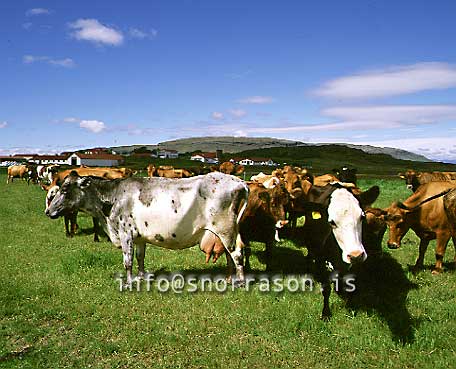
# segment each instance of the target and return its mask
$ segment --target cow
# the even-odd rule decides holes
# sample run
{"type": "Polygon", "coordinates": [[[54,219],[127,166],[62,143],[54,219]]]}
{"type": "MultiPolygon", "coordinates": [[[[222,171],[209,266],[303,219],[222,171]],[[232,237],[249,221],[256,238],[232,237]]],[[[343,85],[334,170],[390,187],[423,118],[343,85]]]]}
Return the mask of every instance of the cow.
{"type": "Polygon", "coordinates": [[[237,165],[231,162],[225,162],[221,164],[219,168],[219,171],[226,174],[237,175],[241,175],[244,171],[245,170],[244,166],[239,164],[237,165]]]}
{"type": "Polygon", "coordinates": [[[435,265],[432,270],[432,274],[438,274],[442,272],[442,263],[448,242],[452,234],[453,225],[450,222],[444,208],[443,197],[453,189],[456,188],[456,183],[450,181],[446,182],[431,182],[421,185],[418,190],[403,202],[394,202],[385,210],[382,215],[388,226],[389,230],[389,238],[387,244],[390,249],[398,249],[401,245],[401,240],[411,228],[420,239],[419,254],[415,264],[412,269],[415,273],[423,268],[424,257],[430,241],[436,239],[436,249],[435,253],[436,261],[435,265]]]}
{"type": "Polygon", "coordinates": [[[368,207],[364,209],[365,218],[364,218],[362,231],[363,243],[369,256],[378,255],[382,255],[382,244],[383,238],[387,228],[387,224],[381,215],[383,214],[383,209],[377,208],[368,207]]]}
{"type": "Polygon", "coordinates": [[[332,170],[334,174],[338,179],[340,182],[357,184],[357,175],[356,177],[357,169],[355,168],[351,168],[351,169],[347,166],[342,166],[344,167],[334,169],[332,170]]]}
{"type": "Polygon", "coordinates": [[[81,177],[75,172],[71,172],[45,212],[51,218],[56,218],[68,212],[82,210],[98,219],[114,245],[123,248],[123,262],[127,276],[127,285],[132,286],[132,260],[135,250],[138,266],[138,279],[144,278],[144,262],[146,243],[174,250],[187,248],[199,243],[208,230],[221,239],[226,251],[230,253],[229,268],[230,276],[234,265],[236,269],[236,283],[242,284],[244,280],[242,260],[242,243],[239,236],[238,224],[247,204],[249,189],[243,181],[236,177],[219,173],[215,173],[178,180],[163,178],[138,178],[134,177],[110,181],[94,177],[81,177]]]}
{"type": "MultiPolygon", "coordinates": [[[[456,251],[456,189],[452,189],[450,192],[443,197],[444,209],[450,224],[451,230],[452,241],[456,251]]],[[[456,253],[455,254],[454,262],[456,267],[456,253]]]]}
{"type": "MultiPolygon", "coordinates": [[[[77,223],[77,218],[78,212],[77,210],[72,212],[68,212],[63,215],[64,216],[65,232],[67,237],[74,237],[75,233],[79,227],[77,223]]],[[[60,189],[60,186],[53,186],[48,188],[45,201],[45,212],[49,207],[52,201],[60,189]]],[[[95,218],[93,218],[94,236],[94,242],[99,242],[100,229],[98,220],[95,218]]],[[[46,188],[42,186],[43,189],[46,190],[46,188]]]]}
{"type": "Polygon", "coordinates": [[[177,178],[187,178],[193,176],[193,173],[186,169],[179,169],[175,168],[172,166],[162,166],[156,167],[152,164],[150,164],[147,168],[149,177],[154,177],[177,178]]]}
{"type": "Polygon", "coordinates": [[[7,184],[9,184],[10,180],[12,183],[14,178],[20,178],[26,180],[27,180],[27,184],[37,176],[35,176],[36,172],[36,168],[35,167],[28,164],[24,164],[22,165],[15,165],[8,167],[7,172],[7,184]]]}
{"type": "Polygon", "coordinates": [[[37,176],[39,181],[42,182],[51,183],[52,181],[52,175],[58,171],[59,167],[59,165],[55,164],[51,164],[49,165],[38,165],[37,168],[37,176]]]}
{"type": "MultiPolygon", "coordinates": [[[[278,240],[278,230],[284,227],[289,222],[285,218],[285,207],[288,202],[288,193],[282,185],[271,188],[267,188],[258,183],[248,182],[249,190],[249,196],[247,206],[243,215],[239,223],[239,231],[241,239],[244,245],[245,266],[245,270],[250,270],[250,259],[251,253],[250,242],[253,241],[265,243],[266,259],[267,268],[269,268],[273,245],[278,240]]],[[[224,250],[223,246],[218,238],[214,236],[208,235],[201,243],[200,248],[206,255],[206,264],[213,254],[213,263],[223,254],[224,250]]]]}
{"type": "MultiPolygon", "coordinates": [[[[305,220],[302,230],[303,237],[302,241],[309,251],[309,256],[314,260],[316,269],[315,278],[322,284],[323,301],[322,320],[329,320],[331,316],[329,300],[334,279],[346,271],[350,265],[360,264],[367,259],[367,253],[363,244],[362,231],[362,226],[364,214],[363,209],[366,205],[373,203],[379,194],[379,189],[375,186],[356,197],[346,188],[338,184],[330,184],[323,187],[311,186],[306,195],[307,202],[304,208],[305,220]]],[[[336,292],[344,292],[337,289],[336,292]]]]}
{"type": "Polygon", "coordinates": [[[278,176],[263,174],[265,173],[261,172],[259,174],[251,176],[251,181],[261,184],[266,188],[272,188],[280,184],[280,180],[278,176]]]}
{"type": "Polygon", "coordinates": [[[456,172],[419,172],[412,170],[408,170],[404,173],[399,173],[398,176],[406,181],[406,185],[409,190],[416,192],[419,186],[426,183],[437,181],[445,181],[456,180],[456,172]]]}
{"type": "Polygon", "coordinates": [[[323,175],[322,175],[314,177],[314,182],[312,183],[316,186],[323,187],[331,183],[338,182],[340,182],[338,178],[335,176],[331,174],[325,174],[323,175]]]}
{"type": "Polygon", "coordinates": [[[52,177],[52,181],[50,187],[57,185],[60,186],[68,175],[73,171],[77,172],[81,176],[94,176],[112,180],[113,179],[117,179],[130,177],[130,173],[116,168],[98,168],[84,167],[80,167],[75,169],[70,169],[63,171],[53,173],[52,177]]]}

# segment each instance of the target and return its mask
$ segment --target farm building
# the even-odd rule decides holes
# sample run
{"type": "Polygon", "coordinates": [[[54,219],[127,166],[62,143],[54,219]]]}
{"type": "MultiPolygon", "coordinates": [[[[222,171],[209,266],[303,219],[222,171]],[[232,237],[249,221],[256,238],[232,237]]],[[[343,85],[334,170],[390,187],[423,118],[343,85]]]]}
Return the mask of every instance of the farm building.
{"type": "Polygon", "coordinates": [[[217,154],[212,152],[207,152],[205,153],[199,153],[191,156],[190,160],[193,160],[200,161],[207,164],[218,164],[219,162],[218,157],[217,159],[217,154]]]}
{"type": "Polygon", "coordinates": [[[273,166],[278,165],[270,158],[263,158],[253,157],[251,158],[234,158],[230,160],[230,161],[234,163],[239,164],[246,166],[258,165],[265,166],[273,166]]]}
{"type": "Polygon", "coordinates": [[[117,155],[105,153],[95,154],[89,154],[73,153],[68,157],[67,162],[68,165],[78,166],[82,165],[89,166],[104,166],[108,167],[113,166],[118,166],[123,159],[121,155],[117,155]]]}
{"type": "Polygon", "coordinates": [[[66,153],[62,155],[34,155],[27,161],[33,162],[37,164],[54,164],[67,165],[78,166],[82,165],[89,166],[118,166],[123,159],[121,155],[115,155],[107,153],[95,153],[91,154],[83,153],[79,153],[66,153]]]}
{"type": "Polygon", "coordinates": [[[171,150],[163,149],[158,151],[157,156],[162,159],[167,159],[165,158],[173,159],[177,159],[178,157],[178,151],[174,150],[171,150]]]}

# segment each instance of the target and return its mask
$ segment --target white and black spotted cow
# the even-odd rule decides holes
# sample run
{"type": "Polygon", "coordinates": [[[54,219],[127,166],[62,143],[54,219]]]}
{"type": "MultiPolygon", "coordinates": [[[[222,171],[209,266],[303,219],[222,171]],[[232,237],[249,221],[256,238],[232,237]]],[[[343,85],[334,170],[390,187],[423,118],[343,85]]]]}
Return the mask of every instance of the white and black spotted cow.
{"type": "Polygon", "coordinates": [[[108,180],[92,177],[81,177],[75,172],[71,172],[45,212],[49,217],[56,218],[66,213],[81,210],[98,218],[113,244],[122,248],[124,265],[127,273],[127,283],[132,284],[132,260],[135,247],[140,279],[144,276],[144,260],[146,243],[170,249],[182,249],[194,246],[200,242],[206,231],[210,231],[219,237],[232,258],[228,258],[231,268],[233,260],[236,267],[237,281],[244,281],[242,261],[241,243],[238,232],[238,223],[247,203],[249,187],[237,177],[214,172],[206,175],[183,179],[172,179],[156,177],[148,178],[133,178],[114,180],[108,180]]]}
{"type": "MultiPolygon", "coordinates": [[[[363,208],[373,203],[379,195],[379,188],[375,186],[355,197],[348,189],[337,183],[327,185],[323,187],[312,186],[307,194],[307,202],[305,208],[305,223],[303,229],[303,240],[309,251],[309,255],[316,261],[316,278],[322,285],[322,291],[324,299],[322,318],[329,319],[331,315],[329,304],[329,299],[334,275],[346,271],[350,265],[361,263],[366,260],[367,255],[363,242],[362,230],[364,215],[363,208]]],[[[344,284],[338,283],[336,292],[343,292],[344,284]]]]}

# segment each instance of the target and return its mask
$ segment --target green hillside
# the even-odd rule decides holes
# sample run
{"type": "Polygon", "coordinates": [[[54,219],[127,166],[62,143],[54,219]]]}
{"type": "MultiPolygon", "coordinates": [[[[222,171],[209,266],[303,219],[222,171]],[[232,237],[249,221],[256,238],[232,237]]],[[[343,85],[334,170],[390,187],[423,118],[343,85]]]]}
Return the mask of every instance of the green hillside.
{"type": "MultiPolygon", "coordinates": [[[[257,150],[249,150],[235,155],[238,157],[264,157],[271,158],[281,165],[288,163],[311,168],[316,173],[326,173],[334,168],[346,165],[358,168],[358,173],[367,174],[374,174],[395,175],[399,172],[409,169],[413,169],[421,171],[456,171],[456,165],[436,162],[420,162],[396,159],[389,155],[383,154],[369,154],[359,149],[351,148],[339,145],[323,145],[317,146],[279,147],[257,150]]],[[[229,158],[228,154],[225,158],[229,158]]]]}

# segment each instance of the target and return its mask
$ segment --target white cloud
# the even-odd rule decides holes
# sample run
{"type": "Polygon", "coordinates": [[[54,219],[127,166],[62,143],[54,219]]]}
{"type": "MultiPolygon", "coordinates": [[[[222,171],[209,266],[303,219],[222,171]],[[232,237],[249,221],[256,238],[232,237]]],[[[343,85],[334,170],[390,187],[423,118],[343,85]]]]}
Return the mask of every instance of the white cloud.
{"type": "Polygon", "coordinates": [[[48,56],[40,56],[26,55],[24,56],[23,57],[23,63],[26,64],[30,64],[38,62],[42,62],[46,63],[50,65],[63,67],[68,68],[72,68],[76,66],[76,63],[70,58],[58,59],[54,59],[48,56]]]}
{"type": "Polygon", "coordinates": [[[399,148],[419,154],[423,155],[430,159],[440,161],[451,161],[456,162],[456,147],[454,137],[438,136],[422,138],[405,138],[386,140],[366,140],[358,142],[353,142],[356,144],[366,144],[381,147],[392,147],[399,148]]]}
{"type": "MultiPolygon", "coordinates": [[[[398,126],[401,125],[416,125],[433,123],[451,120],[456,120],[456,105],[380,105],[376,106],[344,107],[336,107],[324,109],[321,113],[327,116],[334,117],[342,121],[375,122],[384,122],[385,124],[398,126]]],[[[378,128],[382,128],[380,124],[378,128]]]]}
{"type": "Polygon", "coordinates": [[[452,64],[431,62],[429,63],[420,63],[403,66],[396,66],[380,70],[375,70],[334,79],[325,83],[313,93],[323,97],[338,99],[353,99],[376,98],[409,94],[427,90],[446,89],[456,87],[456,66],[452,64]]]}
{"type": "Polygon", "coordinates": [[[23,23],[22,26],[25,30],[29,30],[32,26],[33,24],[30,22],[25,22],[27,23],[23,23]]]}
{"type": "Polygon", "coordinates": [[[81,120],[79,124],[80,127],[94,133],[99,133],[106,129],[106,126],[104,122],[96,120],[81,120]]]}
{"type": "Polygon", "coordinates": [[[66,59],[54,60],[49,60],[49,64],[57,66],[61,66],[66,68],[70,68],[75,67],[76,64],[75,63],[71,58],[64,58],[66,59]]]}
{"type": "Polygon", "coordinates": [[[0,129],[4,128],[8,125],[6,121],[4,121],[0,123],[0,129]]]}
{"type": "Polygon", "coordinates": [[[271,97],[267,96],[251,96],[239,100],[238,102],[245,104],[269,104],[275,101],[275,99],[271,97]]]}
{"type": "Polygon", "coordinates": [[[73,123],[78,124],[80,128],[87,130],[94,133],[99,133],[107,129],[107,127],[105,123],[101,121],[97,120],[86,120],[73,117],[67,117],[60,121],[56,121],[56,123],[73,123]]]}
{"type": "Polygon", "coordinates": [[[129,31],[129,35],[131,38],[140,39],[152,39],[158,36],[158,31],[154,29],[152,29],[149,31],[144,31],[140,29],[136,28],[130,28],[129,31]]]}
{"type": "Polygon", "coordinates": [[[30,16],[45,15],[50,15],[51,13],[51,11],[47,9],[43,8],[33,8],[26,11],[26,16],[30,16]]]}
{"type": "Polygon", "coordinates": [[[70,123],[75,123],[80,122],[80,119],[72,117],[67,117],[69,118],[65,118],[64,117],[63,122],[70,123]]]}
{"type": "Polygon", "coordinates": [[[71,36],[78,40],[83,40],[95,43],[96,44],[104,44],[114,46],[118,46],[123,43],[124,39],[122,32],[115,29],[102,24],[96,19],[79,19],[74,22],[68,25],[70,29],[74,30],[71,34],[71,36]]]}
{"type": "Polygon", "coordinates": [[[245,110],[239,109],[232,109],[228,112],[235,118],[241,118],[247,115],[247,112],[245,110]]]}
{"type": "Polygon", "coordinates": [[[223,113],[219,112],[214,112],[211,114],[211,118],[216,120],[220,120],[224,119],[224,117],[223,113]]]}

